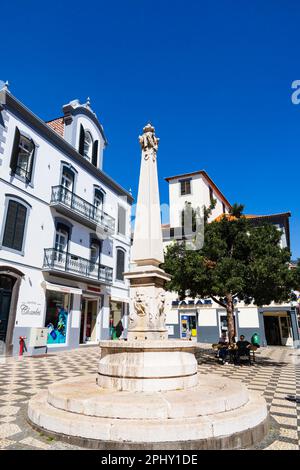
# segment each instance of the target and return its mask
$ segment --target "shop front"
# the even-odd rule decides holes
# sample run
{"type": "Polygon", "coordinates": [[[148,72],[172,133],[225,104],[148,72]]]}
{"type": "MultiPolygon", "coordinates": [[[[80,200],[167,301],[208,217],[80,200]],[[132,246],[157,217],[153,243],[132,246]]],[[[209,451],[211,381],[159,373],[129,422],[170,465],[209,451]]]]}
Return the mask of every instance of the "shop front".
{"type": "Polygon", "coordinates": [[[46,311],[45,326],[48,330],[47,345],[60,345],[62,344],[67,345],[68,333],[69,325],[70,303],[70,294],[54,291],[46,291],[46,311]]]}
{"type": "Polygon", "coordinates": [[[11,299],[14,285],[16,279],[8,275],[0,274],[0,342],[4,344],[6,340],[9,318],[11,299]]]}
{"type": "Polygon", "coordinates": [[[190,339],[194,341],[197,341],[197,320],[196,313],[181,313],[180,316],[180,338],[183,339],[190,339]]]}
{"type": "Polygon", "coordinates": [[[84,297],[83,296],[81,313],[80,336],[80,344],[97,343],[97,321],[98,313],[101,308],[101,299],[84,297]]]}
{"type": "Polygon", "coordinates": [[[272,311],[270,312],[264,312],[263,315],[265,336],[267,345],[276,346],[293,346],[293,333],[291,319],[289,311],[272,311]]]}
{"type": "Polygon", "coordinates": [[[22,278],[23,278],[24,274],[18,270],[10,266],[0,266],[0,356],[5,355],[9,355],[13,353],[14,345],[14,331],[16,323],[17,305],[19,298],[19,290],[22,278]]]}
{"type": "Polygon", "coordinates": [[[79,288],[60,285],[44,281],[42,285],[45,290],[45,317],[44,326],[48,329],[47,343],[47,347],[53,348],[56,347],[74,347],[73,341],[70,337],[72,315],[73,313],[75,318],[74,303],[75,305],[74,296],[81,296],[82,292],[79,288]]]}

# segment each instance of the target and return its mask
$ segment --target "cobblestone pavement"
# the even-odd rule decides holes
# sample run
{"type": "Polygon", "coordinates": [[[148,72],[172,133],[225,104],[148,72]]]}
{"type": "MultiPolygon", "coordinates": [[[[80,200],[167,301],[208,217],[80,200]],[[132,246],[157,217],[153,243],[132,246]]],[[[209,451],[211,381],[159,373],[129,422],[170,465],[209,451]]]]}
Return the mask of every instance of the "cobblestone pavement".
{"type": "MultiPolygon", "coordinates": [[[[99,358],[99,347],[83,347],[72,351],[49,355],[41,357],[29,357],[0,359],[0,449],[79,449],[79,447],[68,444],[57,439],[49,438],[31,428],[26,419],[28,401],[33,395],[46,388],[49,383],[67,378],[96,372],[99,358]]],[[[268,437],[256,447],[260,449],[300,450],[300,404],[286,400],[287,395],[300,396],[300,350],[281,347],[260,349],[257,355],[255,364],[251,366],[247,365],[236,366],[232,365],[219,365],[214,354],[207,345],[200,345],[197,355],[200,374],[211,373],[240,380],[251,390],[255,390],[263,394],[267,401],[271,416],[271,429],[268,437]]]]}

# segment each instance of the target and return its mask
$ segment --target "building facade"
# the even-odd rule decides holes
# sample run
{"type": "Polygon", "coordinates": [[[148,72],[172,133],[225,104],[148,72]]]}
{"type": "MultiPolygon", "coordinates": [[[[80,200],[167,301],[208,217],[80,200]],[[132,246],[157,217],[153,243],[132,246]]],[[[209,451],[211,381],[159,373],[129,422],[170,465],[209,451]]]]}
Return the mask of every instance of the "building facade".
{"type": "Polygon", "coordinates": [[[128,286],[123,277],[123,272],[128,270],[130,258],[130,224],[132,196],[103,171],[103,153],[107,143],[103,128],[88,102],[83,104],[75,100],[64,106],[62,116],[47,123],[43,121],[22,104],[4,87],[0,92],[0,316],[0,338],[7,354],[17,354],[21,337],[25,337],[26,354],[40,354],[46,351],[73,348],[86,343],[91,344],[111,337],[113,328],[121,319],[126,330],[129,298],[128,286]]]}
{"type": "MultiPolygon", "coordinates": [[[[210,216],[208,221],[217,220],[230,211],[231,206],[226,198],[205,171],[200,171],[166,178],[169,185],[170,223],[162,226],[164,244],[165,248],[175,240],[189,239],[194,234],[184,233],[182,226],[182,212],[188,203],[194,209],[208,207],[212,199],[216,200],[216,205],[210,216]]],[[[262,345],[294,346],[298,347],[300,342],[299,327],[299,310],[295,301],[288,304],[284,304],[259,307],[237,302],[235,312],[235,322],[236,338],[243,333],[248,340],[255,332],[260,335],[262,345]]],[[[183,301],[179,301],[176,293],[168,293],[167,308],[167,325],[169,333],[169,338],[186,338],[187,329],[189,329],[193,340],[206,343],[213,343],[217,341],[223,331],[227,332],[227,324],[226,311],[209,299],[187,299],[183,301]]],[[[250,222],[256,226],[266,222],[271,223],[282,231],[281,246],[290,248],[290,241],[289,218],[292,215],[289,212],[262,216],[254,215],[246,215],[250,222]]]]}

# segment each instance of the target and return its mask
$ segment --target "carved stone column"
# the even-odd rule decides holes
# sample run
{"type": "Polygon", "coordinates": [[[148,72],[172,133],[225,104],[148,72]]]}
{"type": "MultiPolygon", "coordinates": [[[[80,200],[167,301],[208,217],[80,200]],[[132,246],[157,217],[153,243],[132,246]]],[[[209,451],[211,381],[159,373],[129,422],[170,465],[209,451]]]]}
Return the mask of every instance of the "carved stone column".
{"type": "Polygon", "coordinates": [[[167,339],[167,331],[165,325],[165,293],[164,288],[165,284],[171,277],[158,267],[164,260],[161,225],[159,192],[156,160],[159,140],[155,135],[155,129],[150,123],[143,128],[143,133],[139,138],[142,153],[139,185],[136,214],[134,237],[132,249],[132,261],[134,266],[129,273],[125,273],[125,277],[130,280],[130,309],[128,333],[128,340],[160,340],[167,339]]]}

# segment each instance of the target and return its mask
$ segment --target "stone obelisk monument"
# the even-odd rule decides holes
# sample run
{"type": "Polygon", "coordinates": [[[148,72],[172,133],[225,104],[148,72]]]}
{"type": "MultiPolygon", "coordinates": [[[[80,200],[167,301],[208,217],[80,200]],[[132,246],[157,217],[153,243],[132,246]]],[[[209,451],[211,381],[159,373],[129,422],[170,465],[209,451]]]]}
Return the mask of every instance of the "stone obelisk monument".
{"type": "Polygon", "coordinates": [[[155,129],[150,123],[143,128],[143,133],[139,138],[142,152],[134,234],[133,244],[131,252],[131,259],[134,266],[130,273],[125,273],[125,277],[130,280],[130,308],[128,340],[162,340],[167,339],[167,331],[165,325],[165,296],[164,285],[171,277],[158,267],[164,260],[162,236],[159,192],[157,170],[157,153],[159,140],[155,135],[155,129]]]}
{"type": "Polygon", "coordinates": [[[101,355],[97,374],[73,378],[54,383],[30,400],[28,408],[28,418],[32,425],[44,433],[81,445],[101,449],[222,449],[248,446],[260,441],[268,430],[268,413],[265,399],[254,392],[249,392],[242,383],[208,374],[199,376],[197,372],[197,362],[194,355],[195,347],[192,341],[168,340],[165,322],[165,295],[164,286],[169,277],[159,266],[164,261],[161,226],[156,157],[158,146],[158,139],[152,126],[148,123],[139,139],[142,151],[140,178],[132,255],[133,268],[125,276],[130,281],[130,317],[127,341],[100,341],[101,355]]]}
{"type": "Polygon", "coordinates": [[[98,385],[106,388],[110,387],[125,391],[150,391],[175,390],[181,388],[189,388],[197,385],[197,363],[194,355],[195,347],[193,343],[178,340],[169,342],[165,321],[165,283],[171,278],[159,266],[164,260],[161,224],[160,205],[157,169],[157,153],[159,140],[155,135],[155,129],[151,124],[147,124],[144,128],[139,140],[141,147],[141,157],[140,174],[133,244],[131,254],[131,271],[123,274],[130,281],[130,308],[127,341],[122,342],[102,341],[100,344],[102,352],[98,373],[98,385]]]}

